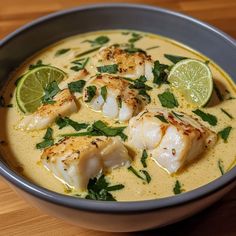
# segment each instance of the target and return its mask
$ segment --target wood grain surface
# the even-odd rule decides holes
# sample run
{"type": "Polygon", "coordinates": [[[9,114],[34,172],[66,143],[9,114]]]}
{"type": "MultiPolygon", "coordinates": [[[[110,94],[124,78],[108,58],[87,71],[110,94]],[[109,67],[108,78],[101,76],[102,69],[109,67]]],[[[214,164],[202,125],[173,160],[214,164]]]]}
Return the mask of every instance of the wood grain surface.
{"type": "MultiPolygon", "coordinates": [[[[33,208],[13,192],[4,181],[0,180],[0,236],[23,235],[21,236],[35,235],[56,236],[64,235],[69,236],[75,235],[88,236],[106,236],[111,235],[122,236],[135,235],[133,236],[150,235],[158,235],[162,236],[169,235],[203,235],[226,236],[236,235],[236,188],[216,204],[195,216],[179,223],[164,228],[146,232],[132,233],[109,233],[93,231],[72,226],[62,221],[49,216],[33,208]]],[[[139,3],[155,5],[187,14],[209,23],[217,27],[236,39],[236,0],[145,0],[129,1],[131,3],[139,3]]],[[[0,0],[0,39],[17,28],[41,16],[60,10],[84,4],[88,4],[102,2],[128,2],[124,1],[72,0],[0,0]]]]}

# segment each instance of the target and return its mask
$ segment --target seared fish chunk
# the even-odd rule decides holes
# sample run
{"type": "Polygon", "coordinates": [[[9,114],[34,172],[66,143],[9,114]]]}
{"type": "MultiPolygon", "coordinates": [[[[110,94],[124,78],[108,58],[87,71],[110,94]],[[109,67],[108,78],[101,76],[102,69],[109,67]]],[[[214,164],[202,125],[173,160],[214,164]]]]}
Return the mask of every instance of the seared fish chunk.
{"type": "Polygon", "coordinates": [[[95,67],[116,64],[118,65],[118,70],[117,75],[130,78],[136,79],[143,75],[149,80],[153,80],[153,72],[152,74],[153,62],[150,56],[146,55],[146,54],[141,52],[129,53],[119,47],[111,46],[110,47],[102,48],[99,51],[93,58],[93,64],[95,67]]]}
{"type": "Polygon", "coordinates": [[[76,189],[85,190],[90,178],[96,177],[103,172],[111,171],[112,169],[123,166],[129,166],[131,161],[127,150],[118,137],[113,138],[101,137],[96,138],[92,137],[69,137],[54,145],[44,150],[44,151],[41,157],[41,161],[48,170],[49,170],[61,181],[76,189]]]}
{"type": "Polygon", "coordinates": [[[166,110],[155,108],[149,108],[142,112],[137,116],[132,118],[129,122],[129,142],[137,148],[149,150],[149,152],[152,157],[159,165],[170,173],[174,173],[176,172],[187,163],[195,159],[208,148],[214,145],[217,139],[217,135],[212,131],[205,127],[190,116],[181,112],[171,112],[166,110]]]}
{"type": "Polygon", "coordinates": [[[68,89],[65,89],[58,93],[54,98],[55,103],[51,104],[45,104],[40,106],[37,110],[37,111],[32,114],[27,116],[22,120],[18,126],[18,128],[29,131],[43,129],[49,127],[55,120],[59,115],[62,116],[68,116],[75,112],[79,111],[78,110],[76,103],[73,96],[68,89]]]}
{"type": "Polygon", "coordinates": [[[120,77],[110,75],[106,74],[96,76],[93,80],[92,79],[84,90],[83,100],[87,103],[89,107],[96,111],[102,111],[104,116],[108,117],[112,119],[117,119],[121,121],[126,121],[130,119],[134,115],[138,114],[142,110],[144,106],[147,102],[143,97],[139,95],[137,89],[131,89],[130,86],[131,84],[127,81],[120,77]],[[91,87],[95,88],[96,94],[90,99],[91,94],[88,92],[91,87]],[[102,91],[103,89],[106,90],[105,96],[102,91]]]}

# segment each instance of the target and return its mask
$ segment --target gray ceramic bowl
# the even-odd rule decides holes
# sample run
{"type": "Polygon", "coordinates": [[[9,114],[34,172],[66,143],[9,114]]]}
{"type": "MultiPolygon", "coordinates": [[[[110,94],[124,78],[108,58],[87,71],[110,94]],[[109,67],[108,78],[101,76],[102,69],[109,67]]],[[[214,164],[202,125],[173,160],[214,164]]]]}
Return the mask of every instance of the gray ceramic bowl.
{"type": "MultiPolygon", "coordinates": [[[[112,5],[101,5],[87,6],[64,11],[41,18],[19,29],[5,38],[0,43],[0,86],[4,85],[10,72],[28,57],[44,47],[61,39],[72,35],[89,31],[107,29],[132,29],[155,33],[169,37],[181,42],[203,53],[220,65],[236,82],[236,69],[235,65],[236,57],[236,46],[235,41],[228,36],[216,29],[199,21],[181,14],[153,7],[140,5],[118,4],[112,5]]],[[[9,168],[2,158],[0,162],[0,173],[16,191],[35,206],[49,213],[79,226],[98,230],[118,232],[144,230],[159,227],[179,221],[205,208],[216,201],[234,187],[236,183],[236,168],[214,181],[204,186],[192,191],[176,196],[161,199],[135,202],[111,202],[93,201],[65,196],[40,187],[23,178],[9,168]]]]}

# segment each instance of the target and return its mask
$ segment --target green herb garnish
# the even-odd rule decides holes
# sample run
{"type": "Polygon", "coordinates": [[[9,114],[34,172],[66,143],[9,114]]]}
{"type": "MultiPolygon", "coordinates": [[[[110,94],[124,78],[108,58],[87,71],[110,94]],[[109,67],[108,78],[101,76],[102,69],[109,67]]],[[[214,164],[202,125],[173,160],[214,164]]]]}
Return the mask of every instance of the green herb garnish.
{"type": "Polygon", "coordinates": [[[129,167],[128,168],[129,172],[130,171],[136,176],[144,181],[148,183],[150,183],[151,179],[151,178],[148,172],[144,170],[142,170],[138,171],[131,166],[129,167]],[[143,177],[139,172],[143,173],[144,175],[143,177]]]}
{"type": "Polygon", "coordinates": [[[147,167],[146,160],[148,157],[147,151],[145,150],[143,150],[141,158],[141,162],[144,168],[146,168],[147,167]]]}
{"type": "Polygon", "coordinates": [[[86,97],[85,102],[90,102],[96,94],[97,89],[96,86],[93,85],[91,86],[86,87],[86,97]]]}
{"type": "Polygon", "coordinates": [[[112,195],[112,194],[108,192],[113,191],[115,191],[120,190],[124,188],[124,185],[121,184],[110,186],[109,182],[106,180],[104,175],[101,175],[101,177],[92,179],[90,179],[87,187],[88,191],[88,193],[85,198],[88,199],[93,200],[112,201],[116,201],[116,200],[112,195]]]}
{"type": "Polygon", "coordinates": [[[155,49],[161,47],[159,46],[151,46],[153,47],[146,48],[146,50],[150,50],[155,49]]]}
{"type": "Polygon", "coordinates": [[[127,138],[127,137],[123,132],[126,127],[110,127],[106,125],[103,121],[99,120],[95,122],[89,127],[88,128],[86,132],[74,133],[61,135],[64,137],[77,136],[105,136],[110,137],[119,136],[124,140],[128,139],[127,138]]]}
{"type": "Polygon", "coordinates": [[[168,122],[164,116],[165,115],[155,115],[155,117],[159,119],[161,121],[165,123],[169,123],[168,122]]]}
{"type": "Polygon", "coordinates": [[[36,148],[38,149],[42,149],[52,146],[54,144],[54,140],[52,136],[53,134],[53,130],[52,128],[48,128],[43,138],[44,140],[41,142],[37,144],[36,143],[36,148]]]}
{"type": "Polygon", "coordinates": [[[233,119],[233,116],[227,112],[227,111],[222,108],[221,107],[221,111],[227,116],[231,119],[233,119]]]}
{"type": "Polygon", "coordinates": [[[146,53],[143,49],[137,48],[135,47],[133,43],[129,44],[127,44],[127,47],[123,50],[126,52],[131,54],[136,53],[142,53],[146,54],[146,53]]]}
{"type": "Polygon", "coordinates": [[[151,98],[150,95],[145,91],[147,90],[141,89],[139,91],[139,95],[143,96],[147,101],[149,104],[151,102],[151,98]]]}
{"type": "Polygon", "coordinates": [[[218,161],[218,167],[221,173],[222,176],[225,172],[224,169],[223,162],[220,158],[218,161]]]}
{"type": "Polygon", "coordinates": [[[173,93],[172,93],[168,91],[163,92],[165,93],[159,94],[158,93],[158,97],[163,107],[171,108],[178,107],[179,105],[179,104],[173,93]]]}
{"type": "Polygon", "coordinates": [[[59,56],[66,53],[71,50],[70,48],[66,48],[64,49],[58,49],[60,50],[56,51],[55,56],[59,56]]]}
{"type": "Polygon", "coordinates": [[[76,71],[79,71],[85,68],[85,67],[89,60],[89,57],[85,57],[87,58],[83,58],[72,61],[71,63],[75,64],[75,66],[73,66],[69,69],[76,71]]]}
{"type": "Polygon", "coordinates": [[[42,103],[45,104],[52,104],[56,102],[54,100],[53,102],[53,97],[59,92],[61,91],[56,81],[52,81],[54,82],[49,83],[45,89],[45,91],[44,89],[45,94],[42,98],[42,103]]]}
{"type": "Polygon", "coordinates": [[[111,64],[113,65],[108,65],[97,67],[98,72],[103,73],[116,74],[118,71],[118,65],[116,64],[111,64]]]}
{"type": "Polygon", "coordinates": [[[134,80],[129,80],[132,81],[133,84],[128,87],[130,88],[139,89],[150,90],[153,88],[145,84],[147,82],[147,78],[144,76],[140,76],[138,79],[134,80]]]}
{"type": "Polygon", "coordinates": [[[179,194],[183,192],[183,190],[179,181],[177,180],[176,179],[175,185],[173,189],[173,191],[175,195],[179,194]]]}
{"type": "Polygon", "coordinates": [[[32,70],[39,67],[46,66],[48,65],[44,64],[43,64],[42,60],[39,60],[34,64],[29,65],[29,70],[32,70]]]}
{"type": "Polygon", "coordinates": [[[75,93],[73,92],[77,92],[81,93],[86,83],[87,82],[83,80],[79,80],[79,81],[72,82],[68,84],[68,89],[69,87],[70,92],[75,93]]]}
{"type": "Polygon", "coordinates": [[[106,43],[110,41],[110,39],[106,36],[100,36],[95,39],[93,40],[85,40],[82,42],[87,42],[91,44],[91,46],[95,46],[100,45],[100,46],[105,44],[106,43]]]}
{"type": "Polygon", "coordinates": [[[195,114],[200,117],[201,117],[202,120],[209,123],[210,125],[215,126],[217,125],[217,117],[211,114],[207,113],[204,112],[199,109],[195,109],[197,110],[191,111],[195,114]]]}
{"type": "Polygon", "coordinates": [[[183,114],[179,114],[173,111],[172,110],[172,114],[177,118],[181,120],[181,119],[184,115],[183,114]]]}
{"type": "Polygon", "coordinates": [[[106,101],[107,97],[107,90],[106,86],[103,86],[101,89],[101,95],[104,101],[106,101]]]}
{"type": "Polygon", "coordinates": [[[142,38],[143,36],[137,33],[134,32],[130,35],[133,37],[129,39],[128,42],[130,43],[134,43],[142,38]]]}
{"type": "Polygon", "coordinates": [[[79,58],[86,55],[94,52],[100,49],[101,47],[100,45],[99,47],[93,48],[86,51],[80,53],[76,55],[76,58],[79,58]]]}
{"type": "Polygon", "coordinates": [[[165,58],[166,58],[171,61],[171,62],[175,64],[182,60],[187,59],[189,59],[187,57],[172,55],[168,54],[164,54],[165,58]]]}
{"type": "Polygon", "coordinates": [[[170,67],[168,66],[169,65],[161,64],[158,60],[154,62],[154,66],[153,71],[152,70],[154,76],[153,83],[154,83],[158,85],[164,84],[168,84],[169,82],[167,80],[168,75],[167,73],[167,69],[170,67]]]}
{"type": "Polygon", "coordinates": [[[227,127],[222,130],[218,132],[218,135],[225,141],[223,142],[227,142],[227,140],[232,129],[232,128],[233,127],[229,126],[227,127]]]}
{"type": "Polygon", "coordinates": [[[59,127],[59,129],[61,129],[67,126],[71,126],[72,127],[77,131],[79,131],[83,129],[86,129],[89,125],[85,123],[79,123],[70,119],[71,118],[65,117],[64,118],[60,116],[56,119],[56,123],[59,127]]]}

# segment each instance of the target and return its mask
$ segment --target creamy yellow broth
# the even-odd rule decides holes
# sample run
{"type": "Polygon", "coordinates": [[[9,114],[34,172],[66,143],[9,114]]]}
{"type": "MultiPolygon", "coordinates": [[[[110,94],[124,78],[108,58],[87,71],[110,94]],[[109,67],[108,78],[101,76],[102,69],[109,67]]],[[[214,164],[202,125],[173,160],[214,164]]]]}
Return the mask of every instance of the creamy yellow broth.
{"type": "MultiPolygon", "coordinates": [[[[71,63],[77,54],[91,48],[90,43],[81,43],[87,39],[93,39],[101,35],[107,35],[110,39],[109,44],[120,43],[126,43],[131,35],[123,35],[124,30],[113,30],[109,31],[95,32],[73,36],[57,43],[47,48],[23,63],[21,67],[12,75],[10,80],[1,93],[5,100],[6,104],[13,104],[13,108],[0,108],[0,140],[5,142],[1,142],[0,149],[10,166],[31,181],[41,186],[57,192],[66,194],[65,186],[40,164],[40,156],[42,151],[35,148],[36,143],[41,142],[46,130],[30,132],[25,132],[15,128],[23,116],[17,106],[14,94],[15,88],[14,81],[27,70],[29,65],[35,63],[38,59],[42,60],[44,64],[50,64],[63,70],[70,76],[74,76],[78,73],[70,69],[71,63]],[[73,48],[68,52],[55,58],[55,52],[63,48],[73,48]]],[[[207,123],[202,121],[204,125],[217,132],[228,126],[233,127],[227,142],[219,138],[216,145],[211,149],[203,153],[198,160],[192,163],[176,174],[172,176],[160,167],[149,157],[147,160],[147,170],[153,180],[148,184],[138,178],[124,167],[113,170],[107,177],[108,181],[113,184],[122,184],[126,187],[121,190],[112,192],[113,196],[120,201],[142,200],[167,197],[174,194],[173,190],[176,180],[180,182],[184,191],[189,191],[206,184],[221,176],[218,161],[221,159],[225,172],[234,166],[236,155],[236,150],[234,146],[236,142],[236,119],[231,119],[224,114],[220,108],[224,109],[234,117],[236,117],[236,100],[232,99],[219,102],[215,93],[214,93],[207,107],[201,109],[214,115],[218,118],[218,124],[213,127],[207,123]]],[[[235,86],[226,73],[209,59],[197,52],[173,40],[152,34],[140,32],[144,37],[135,43],[135,46],[144,50],[154,46],[159,46],[146,52],[151,55],[153,59],[165,64],[170,64],[172,63],[163,56],[164,53],[189,57],[198,59],[203,61],[210,60],[209,64],[215,82],[220,89],[222,94],[226,96],[236,97],[236,93],[235,86]]],[[[72,115],[70,118],[79,122],[86,122],[91,123],[97,120],[102,120],[107,122],[111,125],[116,125],[115,121],[104,118],[100,112],[94,112],[80,102],[81,107],[78,113],[72,115]]],[[[163,85],[159,88],[155,87],[152,82],[148,82],[154,89],[149,93],[152,99],[152,103],[160,107],[162,106],[157,98],[157,94],[164,92],[168,85],[163,85]]],[[[190,105],[185,103],[184,99],[179,95],[177,91],[173,91],[179,102],[178,110],[185,112],[191,115],[194,108],[190,105]]],[[[59,130],[56,124],[51,126],[54,131],[54,137],[58,137],[59,134],[74,132],[73,128],[69,127],[59,130]]],[[[140,161],[141,151],[135,150],[136,154],[132,165],[137,169],[143,169],[140,161]]],[[[89,62],[86,67],[93,75],[96,71],[91,71],[89,62]]],[[[94,52],[88,56],[91,56],[97,52],[94,52]]]]}

